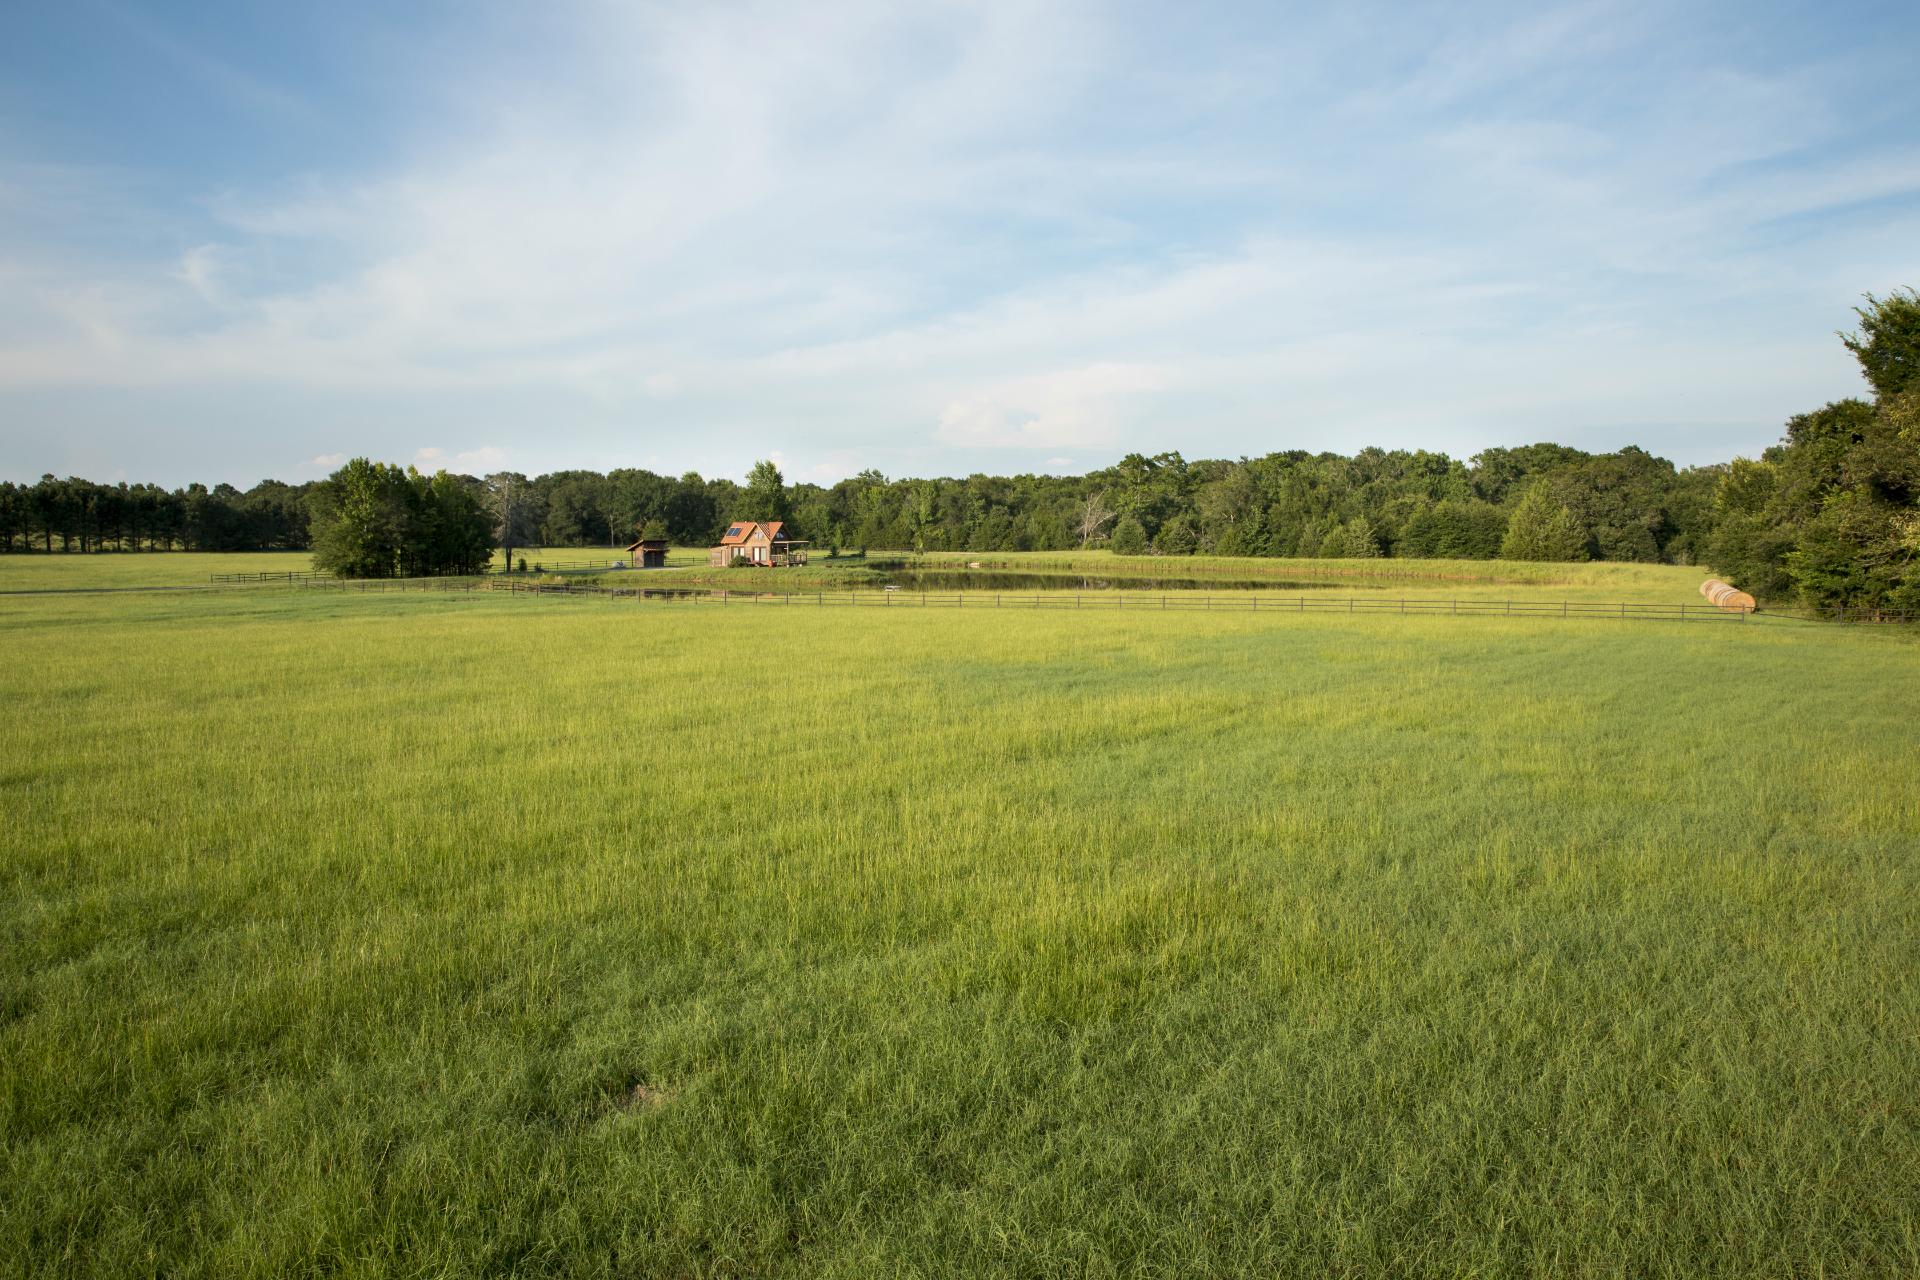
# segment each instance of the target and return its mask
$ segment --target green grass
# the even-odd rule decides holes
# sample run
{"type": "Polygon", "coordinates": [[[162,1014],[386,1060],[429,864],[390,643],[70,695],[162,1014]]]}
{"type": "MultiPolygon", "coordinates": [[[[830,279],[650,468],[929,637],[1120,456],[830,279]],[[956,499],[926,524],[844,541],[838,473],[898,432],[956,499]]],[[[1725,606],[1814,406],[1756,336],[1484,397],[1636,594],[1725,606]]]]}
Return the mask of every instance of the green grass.
{"type": "Polygon", "coordinates": [[[33,591],[205,585],[214,574],[308,571],[312,566],[308,552],[203,553],[198,552],[131,552],[88,554],[0,554],[0,591],[33,591]]]}
{"type": "Polygon", "coordinates": [[[0,602],[0,778],[8,808],[0,845],[0,1274],[31,1275],[1912,1275],[1920,1266],[1920,646],[1905,634],[1756,621],[1738,626],[1372,617],[781,610],[469,596],[30,597],[0,602]]]}
{"type": "MultiPolygon", "coordinates": [[[[301,572],[312,570],[312,556],[308,551],[289,552],[114,552],[91,554],[0,554],[0,591],[34,591],[208,585],[213,575],[301,572]]],[[[600,564],[626,559],[621,549],[541,547],[515,550],[515,560],[526,559],[528,564],[590,561],[600,564]]],[[[669,554],[669,565],[689,567],[706,564],[706,549],[672,548],[669,554]]],[[[497,568],[504,562],[497,548],[492,561],[497,568]]]]}

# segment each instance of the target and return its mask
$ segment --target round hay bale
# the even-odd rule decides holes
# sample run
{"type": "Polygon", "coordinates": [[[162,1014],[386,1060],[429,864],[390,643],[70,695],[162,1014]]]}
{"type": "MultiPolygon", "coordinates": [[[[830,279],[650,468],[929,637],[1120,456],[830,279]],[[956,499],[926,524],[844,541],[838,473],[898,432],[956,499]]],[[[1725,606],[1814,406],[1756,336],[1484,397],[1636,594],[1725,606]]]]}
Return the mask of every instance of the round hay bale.
{"type": "Polygon", "coordinates": [[[1751,595],[1717,579],[1708,579],[1701,584],[1700,592],[1715,606],[1728,611],[1749,613],[1757,610],[1757,603],[1751,595]]]}

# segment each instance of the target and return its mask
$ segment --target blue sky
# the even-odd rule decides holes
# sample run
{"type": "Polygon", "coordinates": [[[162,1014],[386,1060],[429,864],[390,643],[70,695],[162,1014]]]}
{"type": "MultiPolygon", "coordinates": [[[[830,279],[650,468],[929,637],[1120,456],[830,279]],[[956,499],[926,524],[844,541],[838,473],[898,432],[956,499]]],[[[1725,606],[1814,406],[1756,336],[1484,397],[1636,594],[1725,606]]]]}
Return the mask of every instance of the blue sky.
{"type": "Polygon", "coordinates": [[[775,456],[791,479],[830,481],[870,465],[894,475],[1090,470],[1132,450],[1210,457],[1379,444],[1454,452],[1549,438],[1599,450],[1633,442],[1687,464],[1758,451],[1789,415],[1865,388],[1835,336],[1861,293],[1920,283],[1920,5],[1272,5],[1011,3],[359,4],[11,0],[0,45],[0,475],[211,482],[314,478],[354,453],[469,471],[630,466],[740,476],[755,457],[775,456]]]}

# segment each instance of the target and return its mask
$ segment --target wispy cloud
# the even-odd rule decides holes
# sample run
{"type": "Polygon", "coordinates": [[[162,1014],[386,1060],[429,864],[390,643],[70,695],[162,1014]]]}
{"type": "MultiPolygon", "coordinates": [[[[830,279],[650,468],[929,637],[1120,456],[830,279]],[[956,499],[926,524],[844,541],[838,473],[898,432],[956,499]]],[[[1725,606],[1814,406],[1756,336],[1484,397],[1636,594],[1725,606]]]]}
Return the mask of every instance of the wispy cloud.
{"type": "MultiPolygon", "coordinates": [[[[399,151],[313,167],[260,156],[245,174],[168,175],[193,197],[124,196],[180,230],[167,245],[102,254],[76,198],[58,215],[0,159],[0,398],[69,405],[132,391],[184,423],[209,396],[354,451],[377,453],[401,421],[427,438],[515,440],[514,461],[537,467],[649,457],[736,470],[777,447],[797,474],[826,479],[864,465],[949,471],[1089,462],[1128,448],[1211,454],[1396,442],[1469,451],[1493,440],[1551,436],[1719,453],[1729,435],[1764,443],[1784,413],[1849,389],[1846,359],[1828,337],[1853,293],[1920,280],[1920,148],[1851,114],[1860,67],[1737,46],[1701,16],[1611,3],[1434,13],[1354,9],[1196,25],[1123,22],[1097,6],[1010,0],[909,12],[870,3],[630,10],[584,2],[551,11],[537,72],[512,48],[471,48],[419,88],[440,124],[399,151]]],[[[116,10],[154,49],[249,109],[306,111],[308,93],[211,53],[147,17],[116,10]]],[[[505,447],[422,447],[415,463],[477,472],[505,464],[505,447]]]]}

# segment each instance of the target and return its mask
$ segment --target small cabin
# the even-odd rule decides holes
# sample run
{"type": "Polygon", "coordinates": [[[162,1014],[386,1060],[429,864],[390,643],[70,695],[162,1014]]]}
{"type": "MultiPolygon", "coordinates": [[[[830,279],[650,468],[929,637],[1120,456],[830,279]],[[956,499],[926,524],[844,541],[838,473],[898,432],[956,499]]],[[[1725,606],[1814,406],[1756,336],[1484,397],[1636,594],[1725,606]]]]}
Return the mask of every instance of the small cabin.
{"type": "Polygon", "coordinates": [[[715,567],[727,567],[739,559],[755,565],[782,567],[806,564],[808,542],[789,538],[781,521],[737,521],[728,528],[721,541],[710,553],[710,564],[715,567]]]}
{"type": "Polygon", "coordinates": [[[650,539],[642,538],[629,545],[627,551],[633,568],[665,568],[669,543],[663,539],[650,539]]]}

